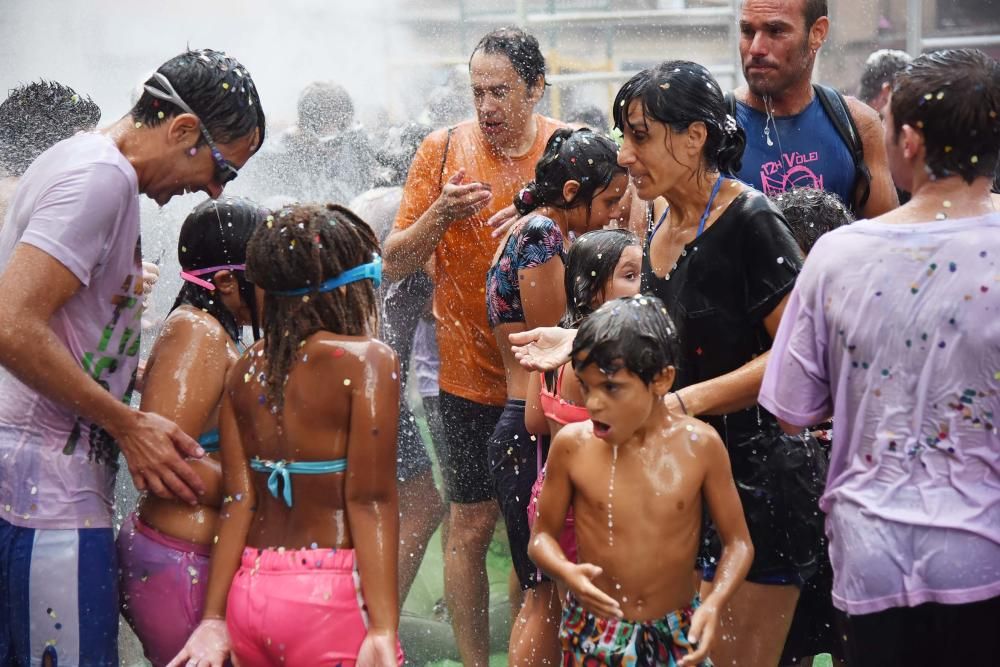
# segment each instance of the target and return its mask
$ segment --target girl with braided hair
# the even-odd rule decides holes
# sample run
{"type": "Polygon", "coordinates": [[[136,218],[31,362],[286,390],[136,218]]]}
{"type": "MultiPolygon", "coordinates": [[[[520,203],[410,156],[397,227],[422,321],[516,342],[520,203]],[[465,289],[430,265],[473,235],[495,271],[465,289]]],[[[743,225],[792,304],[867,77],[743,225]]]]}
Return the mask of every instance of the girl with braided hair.
{"type": "Polygon", "coordinates": [[[342,206],[312,204],[285,207],[260,226],[248,246],[247,275],[264,294],[263,337],[238,362],[227,383],[220,418],[225,493],[202,624],[173,663],[221,666],[229,650],[243,667],[278,664],[333,664],[387,667],[403,663],[397,636],[398,618],[397,583],[398,505],[395,477],[398,406],[398,363],[392,349],[372,337],[377,330],[377,287],[382,277],[377,238],[363,221],[342,206]]]}
{"type": "Polygon", "coordinates": [[[587,129],[576,130],[555,130],[535,168],[535,179],[519,192],[513,203],[524,218],[513,226],[501,243],[485,281],[488,319],[504,360],[507,396],[506,406],[488,443],[488,458],[494,493],[505,520],[515,572],[525,596],[510,639],[510,661],[512,665],[553,664],[559,653],[555,630],[560,608],[554,584],[542,575],[527,556],[529,533],[527,506],[539,459],[544,459],[547,442],[536,441],[525,427],[525,403],[530,375],[515,361],[506,342],[509,333],[560,322],[565,309],[563,248],[568,247],[574,237],[605,226],[621,214],[621,201],[628,185],[626,171],[617,165],[617,147],[611,139],[587,129]]]}

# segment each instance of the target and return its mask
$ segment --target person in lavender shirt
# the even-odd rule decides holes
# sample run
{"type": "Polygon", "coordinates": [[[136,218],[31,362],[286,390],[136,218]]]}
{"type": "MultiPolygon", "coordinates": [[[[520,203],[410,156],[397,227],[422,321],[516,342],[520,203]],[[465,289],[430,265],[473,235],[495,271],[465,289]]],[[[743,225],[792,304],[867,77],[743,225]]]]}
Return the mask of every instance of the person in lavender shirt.
{"type": "Polygon", "coordinates": [[[1000,653],[1000,385],[1000,216],[990,199],[990,184],[1000,148],[1000,64],[979,50],[938,51],[918,58],[894,82],[886,119],[885,140],[894,179],[913,195],[910,203],[882,216],[836,229],[818,240],[803,267],[774,340],[759,399],[790,434],[834,416],[833,440],[827,487],[822,500],[834,574],[833,601],[846,616],[850,665],[994,665],[1000,653]]]}
{"type": "Polygon", "coordinates": [[[0,235],[0,499],[0,666],[117,665],[118,600],[112,513],[113,489],[121,452],[138,489],[195,504],[205,485],[182,457],[204,455],[197,443],[166,418],[128,407],[137,369],[143,289],[138,196],[142,192],[162,206],[175,195],[200,190],[216,198],[263,141],[265,118],[250,74],[235,60],[213,50],[185,52],[160,66],[148,79],[134,109],[109,127],[62,140],[37,157],[20,179],[0,235]]]}

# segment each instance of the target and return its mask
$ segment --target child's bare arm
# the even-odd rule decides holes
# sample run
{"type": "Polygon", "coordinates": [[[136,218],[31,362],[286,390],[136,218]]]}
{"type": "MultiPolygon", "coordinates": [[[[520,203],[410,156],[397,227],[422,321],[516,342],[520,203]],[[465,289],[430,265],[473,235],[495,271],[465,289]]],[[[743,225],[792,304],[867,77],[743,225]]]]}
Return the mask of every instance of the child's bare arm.
{"type": "Polygon", "coordinates": [[[541,377],[541,373],[534,371],[530,373],[527,391],[525,398],[525,426],[528,432],[534,435],[549,435],[549,427],[543,411],[540,399],[541,377]]]}
{"type": "Polygon", "coordinates": [[[601,567],[587,563],[574,564],[568,560],[558,542],[558,538],[563,528],[573,493],[568,464],[581,433],[581,425],[571,425],[562,429],[552,441],[546,465],[546,476],[538,502],[539,512],[528,549],[529,555],[539,568],[566,585],[585,608],[602,617],[621,617],[622,613],[618,602],[602,591],[591,581],[602,573],[601,567]]]}
{"type": "Polygon", "coordinates": [[[702,427],[699,435],[706,441],[702,453],[706,470],[702,491],[710,514],[722,541],[722,552],[716,573],[712,592],[694,614],[688,637],[693,644],[697,642],[697,649],[679,663],[681,667],[700,664],[707,657],[718,626],[718,614],[745,578],[753,561],[753,550],[742,507],[733,478],[728,453],[717,433],[712,428],[702,427]]]}
{"type": "Polygon", "coordinates": [[[202,620],[178,655],[170,662],[168,667],[179,667],[191,660],[208,667],[221,667],[229,654],[229,639],[225,623],[226,603],[231,583],[239,566],[256,505],[255,493],[250,480],[250,470],[240,436],[230,396],[230,389],[223,391],[223,400],[219,415],[220,449],[225,497],[217,525],[216,543],[213,547],[205,604],[202,620]]]}
{"type": "Polygon", "coordinates": [[[362,374],[352,386],[356,388],[352,394],[345,488],[346,508],[361,577],[361,588],[370,618],[370,630],[390,634],[394,644],[398,623],[397,549],[398,539],[398,499],[396,481],[396,454],[398,407],[398,362],[390,348],[376,341],[369,344],[364,355],[362,374]]]}

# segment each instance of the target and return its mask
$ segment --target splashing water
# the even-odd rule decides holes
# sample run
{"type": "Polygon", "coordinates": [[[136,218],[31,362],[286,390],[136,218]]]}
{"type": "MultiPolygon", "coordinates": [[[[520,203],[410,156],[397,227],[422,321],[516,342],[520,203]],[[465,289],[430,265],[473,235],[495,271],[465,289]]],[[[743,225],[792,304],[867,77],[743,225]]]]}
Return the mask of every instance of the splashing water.
{"type": "Polygon", "coordinates": [[[614,546],[613,539],[613,499],[615,472],[618,454],[618,446],[613,444],[612,455],[612,461],[610,475],[608,501],[608,520],[609,546],[614,546]]]}

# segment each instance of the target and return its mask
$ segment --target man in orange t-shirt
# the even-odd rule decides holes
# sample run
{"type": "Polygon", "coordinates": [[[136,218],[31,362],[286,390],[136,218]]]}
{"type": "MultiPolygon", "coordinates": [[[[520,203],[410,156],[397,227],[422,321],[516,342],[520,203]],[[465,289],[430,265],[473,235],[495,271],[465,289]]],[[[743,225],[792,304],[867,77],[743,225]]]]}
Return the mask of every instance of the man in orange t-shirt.
{"type": "Polygon", "coordinates": [[[484,560],[498,514],[487,464],[487,443],[502,412],[506,397],[504,367],[486,316],[485,278],[498,243],[485,221],[512,202],[516,193],[533,178],[535,165],[552,133],[564,124],[534,113],[545,87],[545,62],[535,38],[514,27],[488,33],[474,49],[470,62],[470,76],[477,118],[429,135],[413,160],[394,229],[384,244],[384,271],[388,280],[397,280],[422,267],[433,255],[435,288],[434,307],[440,353],[440,406],[448,446],[439,454],[450,508],[448,547],[445,554],[445,592],[459,649],[464,665],[488,664],[488,586],[484,560]]]}

